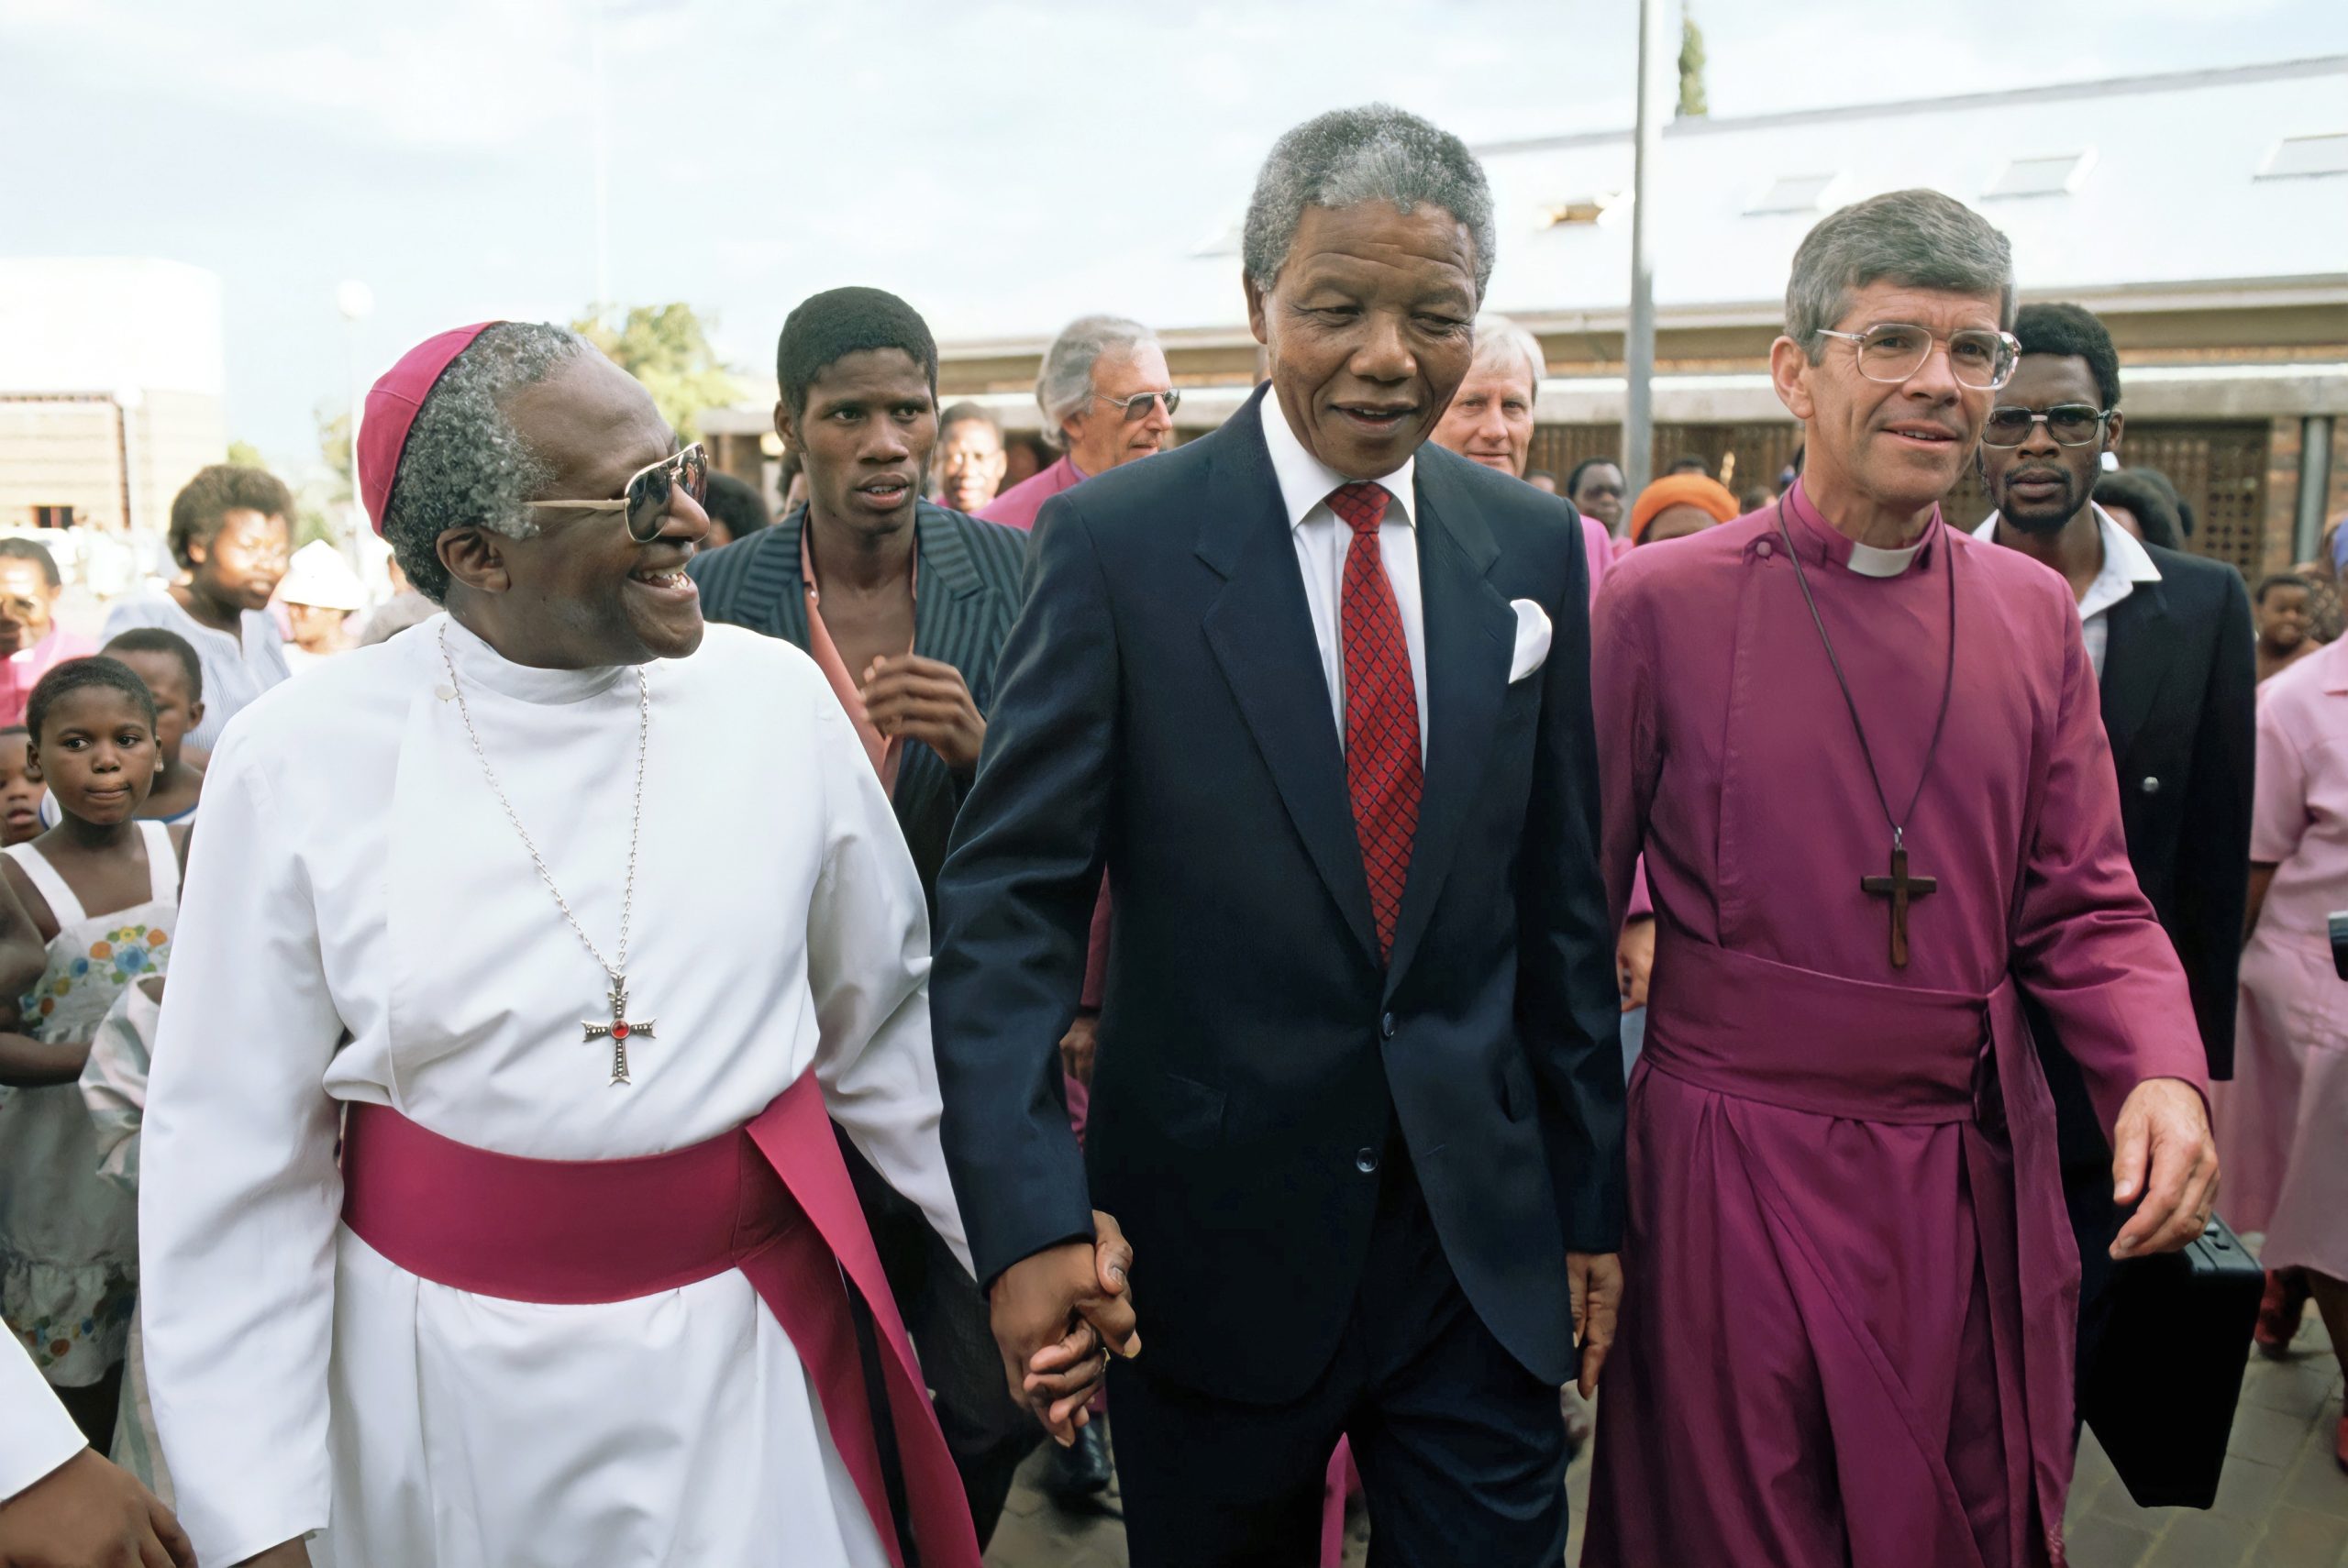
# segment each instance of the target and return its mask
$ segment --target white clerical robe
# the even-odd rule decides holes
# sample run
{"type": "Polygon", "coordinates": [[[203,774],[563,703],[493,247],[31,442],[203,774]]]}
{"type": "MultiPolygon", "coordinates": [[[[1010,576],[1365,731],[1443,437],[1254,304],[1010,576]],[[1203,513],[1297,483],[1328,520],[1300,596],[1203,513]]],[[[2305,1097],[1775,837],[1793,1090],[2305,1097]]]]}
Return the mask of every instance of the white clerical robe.
{"type": "Polygon", "coordinates": [[[790,645],[717,625],[692,657],[648,666],[651,713],[628,975],[634,1083],[611,1085],[609,1043],[586,1043],[582,1021],[609,1018],[605,977],[570,929],[482,773],[442,662],[442,628],[487,756],[573,911],[607,956],[617,951],[639,748],[636,671],[519,668],[444,616],[273,690],[239,717],[213,759],[150,1085],[141,1213],[146,1366],[182,1518],[205,1562],[224,1564],[313,1530],[313,1560],[347,1568],[518,1568],[578,1564],[878,1565],[886,1562],[789,1340],[738,1272],[615,1305],[530,1305],[469,1294],[403,1272],[338,1223],[338,1106],[375,1101],[456,1141],[525,1157],[595,1161],[671,1151],[737,1128],[812,1068],[835,1120],[968,1261],[962,1229],[938,1148],[924,899],[908,852],[849,722],[812,662],[790,645]]]}

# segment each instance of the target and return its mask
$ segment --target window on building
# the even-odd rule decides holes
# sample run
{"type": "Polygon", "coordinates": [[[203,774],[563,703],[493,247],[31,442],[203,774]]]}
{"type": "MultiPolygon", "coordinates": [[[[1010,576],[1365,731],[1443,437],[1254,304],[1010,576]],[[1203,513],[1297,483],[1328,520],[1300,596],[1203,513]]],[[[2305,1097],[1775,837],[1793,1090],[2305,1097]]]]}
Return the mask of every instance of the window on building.
{"type": "Polygon", "coordinates": [[[2280,140],[2270,151],[2257,176],[2260,180],[2321,176],[2348,173],[2348,132],[2290,137],[2280,140]]]}
{"type": "Polygon", "coordinates": [[[72,528],[74,525],[74,508],[70,505],[37,505],[32,508],[35,526],[44,529],[72,528]]]}
{"type": "Polygon", "coordinates": [[[1839,173],[1779,176],[1746,210],[1748,215],[1816,212],[1828,210],[1829,198],[1841,178],[1839,173]]]}
{"type": "Polygon", "coordinates": [[[2020,158],[2010,160],[1984,192],[1984,198],[2004,198],[2065,194],[2077,190],[2095,163],[2096,155],[2092,149],[2079,152],[2020,158]]]}

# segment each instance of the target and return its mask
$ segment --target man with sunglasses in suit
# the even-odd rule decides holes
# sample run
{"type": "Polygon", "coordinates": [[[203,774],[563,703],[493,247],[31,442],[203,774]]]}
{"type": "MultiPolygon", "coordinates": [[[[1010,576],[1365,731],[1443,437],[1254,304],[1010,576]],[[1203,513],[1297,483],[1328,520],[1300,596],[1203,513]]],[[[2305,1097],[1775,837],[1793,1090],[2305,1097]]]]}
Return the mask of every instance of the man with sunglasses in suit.
{"type": "MultiPolygon", "coordinates": [[[[2040,560],[2065,578],[2077,604],[2119,788],[2128,854],[2138,881],[2182,959],[2211,1079],[2231,1077],[2251,823],[2254,711],[2254,636],[2242,577],[2225,565],[2139,542],[2090,499],[2106,453],[2119,448],[2122,427],[2118,356],[2101,322],[2074,304],[2032,304],[2016,315],[2020,360],[1987,420],[1977,460],[1985,489],[1999,509],[1974,532],[2040,560]]],[[[2032,1016],[2032,1032],[2054,1097],[2066,1198],[2082,1265],[2077,1375],[2084,1387],[2113,1300],[2110,1245],[2123,1217],[2111,1201],[2110,1154],[2077,1067],[2044,1016],[2032,1016]]]]}
{"type": "Polygon", "coordinates": [[[1093,476],[1162,450],[1170,436],[1180,394],[1172,389],[1168,363],[1154,333],[1135,320],[1097,314],[1078,318],[1062,330],[1047,352],[1038,377],[1036,397],[1047,429],[1064,450],[1058,461],[1005,491],[978,513],[982,519],[1023,529],[1031,529],[1045,502],[1093,476]]]}

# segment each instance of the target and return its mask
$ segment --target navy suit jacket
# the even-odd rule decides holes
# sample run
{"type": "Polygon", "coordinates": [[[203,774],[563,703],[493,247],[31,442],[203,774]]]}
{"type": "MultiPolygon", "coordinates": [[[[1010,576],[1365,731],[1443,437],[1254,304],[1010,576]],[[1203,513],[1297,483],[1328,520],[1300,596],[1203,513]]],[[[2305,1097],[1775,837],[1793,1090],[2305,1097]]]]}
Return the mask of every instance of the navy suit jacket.
{"type": "MultiPolygon", "coordinates": [[[[992,706],[997,661],[1018,608],[1027,538],[1024,533],[922,501],[916,504],[915,653],[953,666],[961,673],[981,715],[992,706]]],[[[809,648],[810,635],[801,561],[801,537],[807,513],[803,503],[772,526],[717,550],[695,556],[688,568],[701,591],[704,616],[711,620],[741,626],[809,648]]],[[[956,816],[970,780],[954,776],[943,759],[925,743],[907,741],[902,752],[892,803],[935,915],[935,885],[956,816]]]]}
{"type": "MultiPolygon", "coordinates": [[[[2134,874],[2183,963],[2212,1080],[2232,1077],[2237,981],[2246,902],[2255,741],[2254,630],[2242,575],[2224,564],[2147,545],[2162,577],[2140,585],[2107,613],[2109,639],[2099,687],[2100,709],[2118,779],[2126,842],[2134,874]]],[[[2033,1030],[2057,1109],[2060,1146],[2066,1164],[2088,1168],[2109,1165],[2109,1146],[2076,1063],[2057,1044],[2052,1025],[2033,1013],[2033,1030]]]]}
{"type": "Polygon", "coordinates": [[[1621,1232],[1623,1090],[1611,931],[1599,877],[1584,538],[1570,505],[1430,445],[1415,466],[1427,672],[1426,783],[1390,964],[1380,965],[1341,747],[1287,516],[1258,422],[1281,415],[1259,395],[1218,431],[1168,453],[1119,468],[1048,502],[1038,521],[1025,605],[1011,634],[982,762],[939,885],[939,944],[931,984],[947,1154],[982,1281],[1037,1250],[1090,1231],[1093,1203],[1115,1215],[1136,1248],[1131,1276],[1153,1372],[1219,1397],[1277,1402],[1303,1394],[1329,1362],[1355,1301],[1390,1136],[1405,1144],[1449,1262],[1481,1320],[1524,1366],[1553,1384],[1572,1375],[1566,1251],[1611,1252],[1621,1232]],[[1105,863],[1118,896],[1084,1165],[1065,1120],[1055,1047],[1077,1006],[1095,889],[1105,863]],[[1540,603],[1555,628],[1545,664],[1511,682],[1517,599],[1540,603]]]}

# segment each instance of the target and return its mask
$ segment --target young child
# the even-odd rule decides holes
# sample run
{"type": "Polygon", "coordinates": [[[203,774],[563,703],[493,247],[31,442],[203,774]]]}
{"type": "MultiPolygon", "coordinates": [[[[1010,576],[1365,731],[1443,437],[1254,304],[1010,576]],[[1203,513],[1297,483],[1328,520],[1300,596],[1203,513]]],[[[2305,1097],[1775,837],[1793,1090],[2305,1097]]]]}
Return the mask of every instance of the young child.
{"type": "Polygon", "coordinates": [[[123,632],[108,642],[101,652],[128,667],[147,686],[155,702],[157,737],[163,762],[153,790],[138,814],[143,818],[176,824],[194,823],[205,773],[183,751],[185,737],[204,722],[205,715],[202,664],[196,649],[183,637],[164,628],[142,627],[123,632]]]}
{"type": "Polygon", "coordinates": [[[136,819],[159,771],[154,702],[144,683],[123,663],[103,657],[61,663],[37,684],[28,708],[30,770],[47,785],[63,820],[33,842],[6,847],[0,873],[47,947],[47,966],[23,1008],[22,1035],[0,1036],[0,1055],[16,1087],[0,1099],[0,1316],[25,1344],[95,1449],[110,1444],[136,1287],[136,1203],[128,1192],[101,1177],[95,1130],[77,1085],[94,1036],[125,988],[166,968],[186,830],[136,819]]]}
{"type": "Polygon", "coordinates": [[[30,775],[28,763],[29,732],[22,724],[0,728],[0,846],[28,842],[45,831],[41,814],[47,795],[44,786],[30,775]]]}
{"type": "MultiPolygon", "coordinates": [[[[161,975],[145,975],[124,988],[96,1032],[79,1086],[93,1121],[101,1175],[135,1197],[138,1179],[140,1129],[165,983],[161,975]]],[[[143,1368],[142,1331],[138,1313],[133,1312],[111,1458],[173,1507],[177,1501],[163,1461],[143,1368]]]]}

